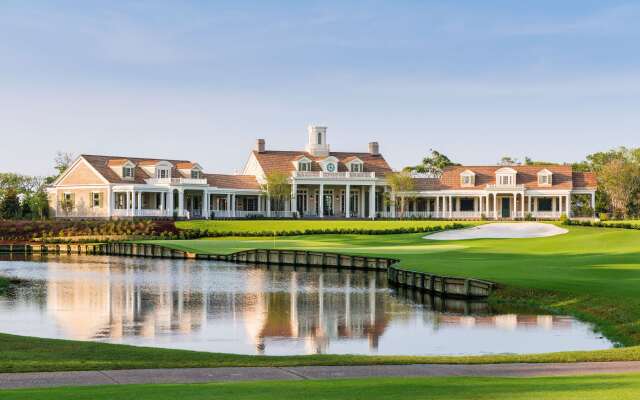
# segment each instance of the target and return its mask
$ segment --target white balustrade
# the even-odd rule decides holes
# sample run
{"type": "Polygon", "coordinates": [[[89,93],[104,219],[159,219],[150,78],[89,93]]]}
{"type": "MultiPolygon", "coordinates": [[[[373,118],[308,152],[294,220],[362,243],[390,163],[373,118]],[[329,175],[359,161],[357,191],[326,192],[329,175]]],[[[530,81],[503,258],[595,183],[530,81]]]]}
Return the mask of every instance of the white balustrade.
{"type": "Polygon", "coordinates": [[[375,178],[375,172],[335,172],[313,171],[293,171],[293,178],[312,178],[335,179],[358,178],[375,178]]]}

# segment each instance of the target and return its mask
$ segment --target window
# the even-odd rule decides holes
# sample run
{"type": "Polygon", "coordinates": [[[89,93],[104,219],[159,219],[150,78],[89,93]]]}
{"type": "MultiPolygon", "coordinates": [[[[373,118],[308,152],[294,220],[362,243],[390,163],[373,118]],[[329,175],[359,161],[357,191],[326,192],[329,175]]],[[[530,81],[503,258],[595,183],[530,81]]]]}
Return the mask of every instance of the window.
{"type": "Polygon", "coordinates": [[[360,163],[352,163],[350,166],[351,173],[352,172],[362,172],[363,170],[363,165],[360,163]]]}
{"type": "Polygon", "coordinates": [[[73,202],[73,194],[71,193],[64,193],[63,197],[63,201],[68,204],[72,204],[73,202]]]}
{"type": "Polygon", "coordinates": [[[317,144],[320,145],[322,144],[322,133],[318,132],[320,133],[317,133],[317,144]]]}
{"type": "Polygon", "coordinates": [[[162,179],[171,177],[170,176],[170,170],[167,168],[158,168],[156,171],[156,177],[162,179]]]}
{"type": "Polygon", "coordinates": [[[192,170],[191,173],[191,178],[194,179],[201,179],[201,171],[197,170],[192,170]]]}
{"type": "Polygon", "coordinates": [[[123,178],[133,178],[134,176],[134,168],[129,166],[124,166],[123,169],[122,174],[123,178]]]}
{"type": "Polygon", "coordinates": [[[550,174],[545,174],[539,174],[538,177],[538,184],[542,186],[550,186],[552,183],[552,175],[550,174]]]}
{"type": "Polygon", "coordinates": [[[473,176],[465,175],[467,176],[462,176],[462,182],[461,182],[463,186],[473,186],[474,182],[473,176]]]}
{"type": "Polygon", "coordinates": [[[311,163],[307,162],[300,162],[299,165],[299,170],[302,171],[310,171],[311,169],[311,163]]]}
{"type": "Polygon", "coordinates": [[[508,175],[503,175],[499,177],[499,184],[503,186],[508,186],[512,185],[512,177],[508,175]]]}
{"type": "Polygon", "coordinates": [[[101,201],[102,197],[101,193],[97,192],[92,192],[90,196],[90,203],[92,208],[100,208],[101,206],[101,201]]]}

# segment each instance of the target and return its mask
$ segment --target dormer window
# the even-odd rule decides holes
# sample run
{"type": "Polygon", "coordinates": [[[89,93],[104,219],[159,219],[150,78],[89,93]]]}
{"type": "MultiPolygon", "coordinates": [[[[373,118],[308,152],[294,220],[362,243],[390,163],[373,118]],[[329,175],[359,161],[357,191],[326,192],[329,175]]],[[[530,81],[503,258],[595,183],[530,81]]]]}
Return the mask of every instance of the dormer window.
{"type": "Polygon", "coordinates": [[[504,186],[511,187],[516,185],[516,177],[517,171],[511,168],[506,167],[500,169],[496,171],[496,181],[498,186],[504,186]]]}
{"type": "Polygon", "coordinates": [[[471,187],[475,186],[475,173],[470,170],[466,170],[460,174],[460,178],[461,186],[464,187],[471,187]]]}
{"type": "Polygon", "coordinates": [[[327,172],[332,173],[337,172],[338,168],[338,159],[335,157],[332,156],[325,158],[321,163],[324,172],[327,172]]]}
{"type": "Polygon", "coordinates": [[[134,177],[134,167],[132,166],[127,165],[122,167],[122,177],[125,179],[133,179],[134,177]]]}
{"type": "Polygon", "coordinates": [[[201,179],[202,177],[202,172],[199,170],[191,170],[191,178],[194,179],[201,179]]]}
{"type": "Polygon", "coordinates": [[[311,171],[311,163],[307,161],[302,161],[298,163],[299,167],[299,171],[311,171]]]}
{"type": "Polygon", "coordinates": [[[170,177],[170,169],[165,167],[161,168],[156,168],[156,178],[165,179],[170,177]]]}
{"type": "Polygon", "coordinates": [[[353,172],[363,172],[363,165],[360,163],[352,163],[350,166],[350,171],[353,172]]]}
{"type": "Polygon", "coordinates": [[[545,169],[543,170],[538,172],[537,177],[538,175],[538,185],[541,186],[552,186],[552,174],[550,170],[545,169]]]}

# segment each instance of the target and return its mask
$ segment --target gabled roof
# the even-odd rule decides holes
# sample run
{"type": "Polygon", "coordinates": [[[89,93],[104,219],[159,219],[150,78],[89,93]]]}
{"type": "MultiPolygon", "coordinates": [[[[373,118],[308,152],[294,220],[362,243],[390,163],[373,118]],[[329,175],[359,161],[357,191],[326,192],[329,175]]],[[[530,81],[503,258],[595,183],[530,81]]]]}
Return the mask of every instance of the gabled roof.
{"type": "MultiPolygon", "coordinates": [[[[161,161],[169,162],[174,167],[180,163],[189,163],[189,161],[179,160],[173,160],[146,158],[125,157],[115,156],[93,155],[82,154],[80,157],[84,158],[92,167],[110,183],[119,183],[128,184],[135,183],[144,184],[145,180],[152,177],[139,165],[154,165],[161,161]],[[110,168],[123,165],[129,160],[137,166],[134,169],[134,179],[123,179],[110,168]]],[[[177,178],[182,177],[176,169],[172,167],[172,177],[177,178]]]]}
{"type": "Polygon", "coordinates": [[[541,170],[536,174],[541,175],[551,175],[553,174],[549,169],[545,168],[541,170]]]}
{"type": "Polygon", "coordinates": [[[467,176],[474,176],[475,174],[476,173],[469,169],[466,169],[466,170],[460,173],[460,175],[467,176]]]}
{"type": "MultiPolygon", "coordinates": [[[[253,154],[265,173],[266,174],[273,172],[289,173],[295,170],[293,163],[299,157],[304,156],[312,161],[311,171],[321,171],[320,163],[328,157],[315,157],[309,153],[302,151],[268,151],[260,152],[254,151],[253,154]]],[[[373,155],[369,153],[332,152],[328,155],[335,157],[338,161],[338,172],[347,172],[348,170],[346,163],[355,157],[359,158],[363,163],[363,168],[364,172],[374,172],[382,175],[393,171],[381,155],[373,155]]]]}
{"type": "Polygon", "coordinates": [[[498,167],[500,168],[495,171],[496,174],[510,174],[517,173],[517,172],[514,168],[510,167],[498,167]]]}

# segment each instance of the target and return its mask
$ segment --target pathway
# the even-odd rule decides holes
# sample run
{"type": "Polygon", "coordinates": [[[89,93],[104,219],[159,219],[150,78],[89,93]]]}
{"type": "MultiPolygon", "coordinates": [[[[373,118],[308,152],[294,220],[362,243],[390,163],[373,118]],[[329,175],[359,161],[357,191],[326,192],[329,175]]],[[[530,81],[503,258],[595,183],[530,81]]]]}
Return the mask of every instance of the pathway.
{"type": "Polygon", "coordinates": [[[640,373],[640,361],[636,362],[610,362],[515,364],[445,365],[437,364],[391,365],[365,366],[317,366],[295,367],[236,367],[181,369],[118,370],[102,371],[11,373],[0,373],[0,388],[19,388],[65,386],[124,384],[197,383],[221,381],[286,380],[378,377],[421,377],[466,376],[511,377],[558,376],[618,373],[640,373]]]}

